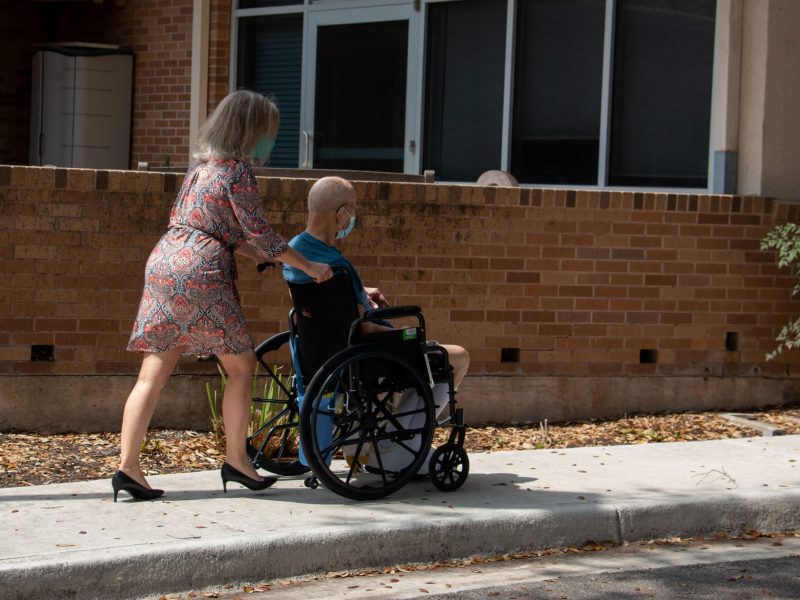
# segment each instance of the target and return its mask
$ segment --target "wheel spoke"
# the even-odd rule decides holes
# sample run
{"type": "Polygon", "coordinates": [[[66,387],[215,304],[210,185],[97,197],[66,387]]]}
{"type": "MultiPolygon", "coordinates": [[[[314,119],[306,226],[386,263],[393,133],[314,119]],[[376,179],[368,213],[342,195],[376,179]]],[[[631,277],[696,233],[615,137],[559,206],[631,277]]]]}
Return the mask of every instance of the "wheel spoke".
{"type": "Polygon", "coordinates": [[[352,459],[345,482],[349,484],[356,467],[359,463],[358,462],[359,457],[364,444],[364,433],[362,432],[359,437],[359,441],[352,459]]]}
{"type": "Polygon", "coordinates": [[[370,440],[372,444],[376,459],[378,463],[378,467],[382,480],[384,486],[388,485],[388,481],[385,474],[385,470],[383,466],[383,463],[378,445],[374,438],[370,440]]]}
{"type": "Polygon", "coordinates": [[[356,434],[359,434],[363,431],[360,422],[355,429],[341,433],[326,447],[319,452],[324,455],[330,452],[334,452],[343,446],[353,444],[345,444],[348,438],[356,434]]]}

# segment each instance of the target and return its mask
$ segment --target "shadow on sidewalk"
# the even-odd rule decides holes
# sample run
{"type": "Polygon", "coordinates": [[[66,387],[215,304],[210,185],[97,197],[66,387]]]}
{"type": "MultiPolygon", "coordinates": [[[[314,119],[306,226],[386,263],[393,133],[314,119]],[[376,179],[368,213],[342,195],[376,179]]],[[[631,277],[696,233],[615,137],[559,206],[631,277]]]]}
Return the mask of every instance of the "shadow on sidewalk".
{"type": "MultiPolygon", "coordinates": [[[[599,500],[601,496],[572,491],[553,489],[534,489],[527,486],[538,478],[509,473],[474,473],[460,490],[448,493],[437,490],[428,479],[413,480],[392,496],[375,501],[357,501],[344,498],[321,487],[315,490],[308,489],[303,484],[304,476],[282,478],[283,485],[259,492],[255,492],[242,488],[229,488],[227,495],[220,489],[200,489],[184,490],[166,489],[165,495],[151,504],[198,501],[205,500],[211,502],[246,499],[300,504],[320,507],[341,505],[390,508],[402,505],[448,505],[460,508],[480,508],[499,509],[530,508],[546,499],[546,504],[580,501],[589,502],[599,500]],[[287,488],[286,483],[296,486],[287,488]]],[[[20,488],[9,488],[0,491],[0,503],[47,502],[67,503],[73,500],[105,500],[111,503],[112,495],[109,483],[107,491],[66,492],[42,491],[27,493],[20,488]]],[[[126,494],[120,493],[118,504],[145,504],[132,499],[126,494]]]]}

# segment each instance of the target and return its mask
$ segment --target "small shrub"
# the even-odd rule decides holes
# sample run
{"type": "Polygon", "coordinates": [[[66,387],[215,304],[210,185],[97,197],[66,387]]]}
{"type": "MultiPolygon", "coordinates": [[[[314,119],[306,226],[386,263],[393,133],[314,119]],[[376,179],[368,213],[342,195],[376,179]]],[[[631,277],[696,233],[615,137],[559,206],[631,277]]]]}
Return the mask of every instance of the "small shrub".
{"type": "MultiPolygon", "coordinates": [[[[793,296],[800,295],[800,225],[788,223],[777,227],[766,235],[761,244],[761,250],[776,250],[778,254],[778,266],[791,268],[792,273],[798,280],[792,291],[793,296]]],[[[785,350],[789,350],[800,346],[800,318],[785,324],[775,340],[779,343],[776,349],[766,355],[766,360],[773,360],[785,350]]]]}
{"type": "MultiPolygon", "coordinates": [[[[259,378],[259,365],[257,364],[253,377],[251,391],[251,398],[262,398],[265,402],[255,401],[251,403],[248,436],[256,432],[282,410],[285,404],[279,404],[274,401],[286,401],[285,394],[274,378],[268,376],[262,387],[259,378]]],[[[221,412],[221,408],[227,382],[227,377],[221,365],[217,363],[220,376],[219,389],[214,389],[210,383],[206,383],[206,391],[211,415],[210,419],[211,429],[216,446],[223,452],[225,448],[224,443],[225,438],[224,425],[221,412]]],[[[296,427],[291,430],[287,449],[288,453],[297,453],[297,440],[299,433],[296,427]]],[[[280,444],[280,436],[275,436],[270,441],[264,451],[265,456],[269,458],[276,452],[280,444]]],[[[272,369],[278,380],[284,387],[288,387],[291,375],[282,375],[277,366],[272,369]]],[[[254,438],[253,445],[260,444],[267,431],[254,438]]],[[[285,421],[279,420],[274,426],[285,421]]]]}

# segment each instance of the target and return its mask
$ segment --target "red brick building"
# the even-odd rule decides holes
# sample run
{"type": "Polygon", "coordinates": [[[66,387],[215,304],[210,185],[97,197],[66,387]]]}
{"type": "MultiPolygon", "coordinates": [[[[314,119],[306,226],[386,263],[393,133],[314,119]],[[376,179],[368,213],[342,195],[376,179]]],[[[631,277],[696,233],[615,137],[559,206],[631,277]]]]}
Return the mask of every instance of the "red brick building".
{"type": "MultiPolygon", "coordinates": [[[[427,314],[433,336],[467,346],[474,362],[462,396],[473,419],[509,421],[576,418],[649,410],[773,404],[797,398],[797,357],[790,353],[771,364],[764,360],[781,325],[799,312],[790,294],[794,281],[758,243],[775,224],[797,219],[800,170],[791,167],[800,143],[797,114],[800,6],[791,0],[696,0],[503,0],[489,1],[227,0],[109,0],[77,2],[19,1],[0,4],[6,59],[0,67],[0,164],[0,204],[0,343],[0,427],[57,427],[71,413],[70,428],[115,427],[138,358],[123,351],[141,290],[143,260],[162,232],[180,175],[129,171],[28,167],[32,44],[79,42],[129,47],[134,55],[130,163],[185,165],[193,132],[221,97],[241,84],[275,94],[284,115],[274,166],[377,169],[415,174],[434,167],[437,184],[359,181],[360,233],[347,241],[346,251],[395,301],[419,303],[427,314]],[[522,187],[500,188],[456,184],[496,167],[517,175],[522,187]],[[693,49],[694,68],[684,74],[685,52],[673,52],[675,40],[693,49]],[[54,412],[41,399],[55,390],[62,410],[54,412]],[[54,360],[35,360],[35,348],[48,348],[54,360]],[[568,43],[576,34],[593,42],[590,48],[568,43]],[[632,59],[646,50],[652,61],[643,65],[632,59]],[[356,115],[365,125],[340,128],[356,115]],[[472,35],[477,23],[486,27],[483,39],[472,35]],[[662,112],[629,111],[630,103],[662,112]]],[[[281,281],[261,279],[242,264],[240,290],[256,338],[282,330],[289,301],[281,281]]],[[[162,407],[162,425],[201,418],[209,365],[186,359],[162,407]]],[[[302,229],[308,179],[268,177],[259,181],[268,214],[288,236],[302,229]]]]}

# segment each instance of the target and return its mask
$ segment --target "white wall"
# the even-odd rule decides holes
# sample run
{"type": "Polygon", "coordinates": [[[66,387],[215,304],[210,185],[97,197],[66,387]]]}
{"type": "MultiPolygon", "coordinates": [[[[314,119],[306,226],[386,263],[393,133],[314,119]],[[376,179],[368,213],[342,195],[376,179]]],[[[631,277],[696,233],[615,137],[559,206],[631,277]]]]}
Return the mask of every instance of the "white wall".
{"type": "Polygon", "coordinates": [[[744,195],[762,195],[787,200],[800,200],[800,95],[800,0],[746,0],[743,4],[740,114],[739,123],[738,193],[744,195]]]}

